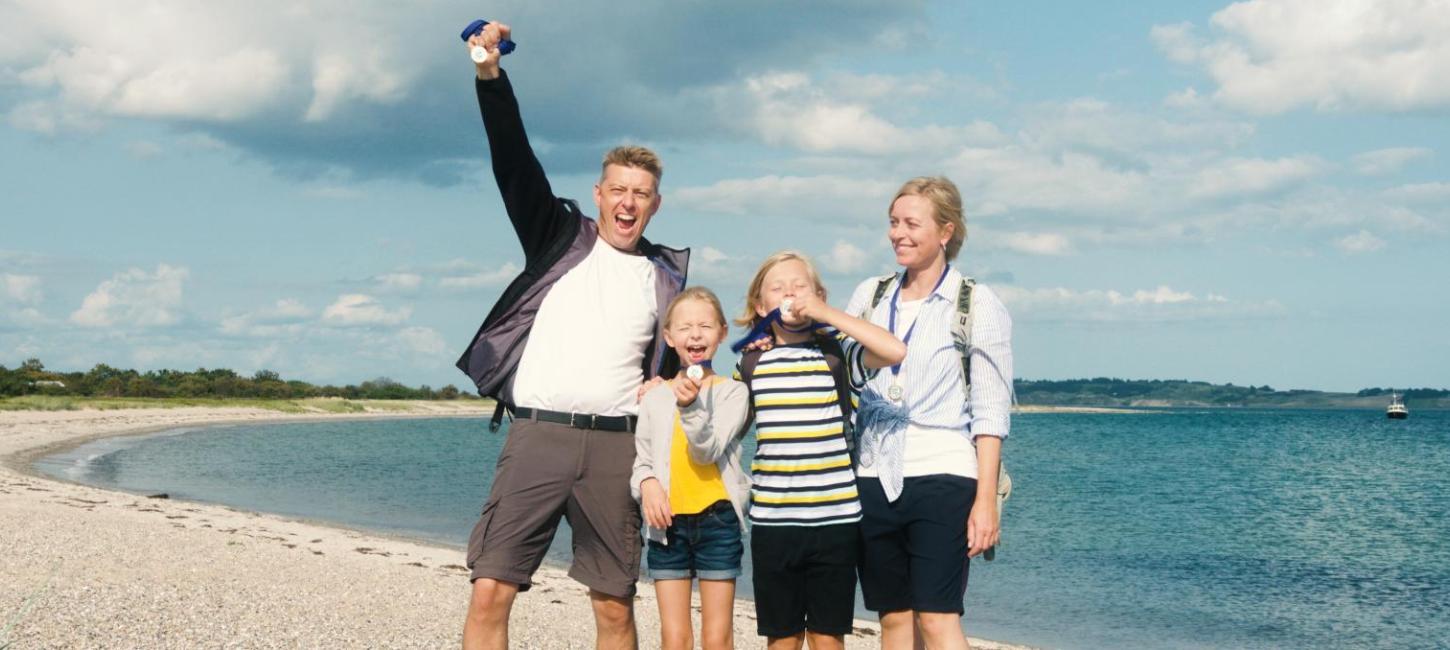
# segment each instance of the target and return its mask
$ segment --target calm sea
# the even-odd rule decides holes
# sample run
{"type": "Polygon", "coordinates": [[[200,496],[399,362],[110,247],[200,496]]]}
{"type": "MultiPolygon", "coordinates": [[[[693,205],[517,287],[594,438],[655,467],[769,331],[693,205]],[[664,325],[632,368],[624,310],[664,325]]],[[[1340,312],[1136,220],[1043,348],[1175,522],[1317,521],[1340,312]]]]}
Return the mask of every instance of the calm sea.
{"type": "MultiPolygon", "coordinates": [[[[1005,510],[1004,542],[996,563],[973,562],[965,626],[973,635],[1057,648],[1450,648],[1450,412],[1415,412],[1408,421],[1387,421],[1379,411],[1180,411],[1120,415],[1028,414],[1017,416],[1006,452],[1016,489],[1005,510]]],[[[229,426],[98,442],[36,463],[43,473],[91,484],[322,520],[462,545],[481,507],[503,435],[489,435],[481,419],[435,419],[229,426]]],[[[558,544],[555,559],[565,559],[567,546],[558,544]]]]}

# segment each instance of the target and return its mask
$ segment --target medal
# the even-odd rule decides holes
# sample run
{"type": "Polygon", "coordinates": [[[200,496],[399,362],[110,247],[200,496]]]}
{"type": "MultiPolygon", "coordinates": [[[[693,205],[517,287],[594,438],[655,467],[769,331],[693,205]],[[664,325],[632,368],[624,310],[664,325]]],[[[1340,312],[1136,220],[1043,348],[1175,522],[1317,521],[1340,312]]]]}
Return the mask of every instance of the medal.
{"type": "Polygon", "coordinates": [[[893,384],[888,389],[887,394],[888,398],[894,402],[898,402],[902,400],[904,393],[904,391],[900,384],[893,384]]]}
{"type": "Polygon", "coordinates": [[[704,375],[704,370],[702,366],[698,365],[692,365],[687,368],[686,372],[686,376],[692,380],[699,381],[703,379],[704,375]]]}
{"type": "Polygon", "coordinates": [[[779,309],[783,319],[788,319],[792,317],[790,313],[793,302],[791,299],[786,299],[781,302],[779,309]]]}
{"type": "Polygon", "coordinates": [[[476,63],[482,63],[487,59],[488,53],[484,47],[480,46],[475,46],[471,48],[471,58],[476,63]]]}

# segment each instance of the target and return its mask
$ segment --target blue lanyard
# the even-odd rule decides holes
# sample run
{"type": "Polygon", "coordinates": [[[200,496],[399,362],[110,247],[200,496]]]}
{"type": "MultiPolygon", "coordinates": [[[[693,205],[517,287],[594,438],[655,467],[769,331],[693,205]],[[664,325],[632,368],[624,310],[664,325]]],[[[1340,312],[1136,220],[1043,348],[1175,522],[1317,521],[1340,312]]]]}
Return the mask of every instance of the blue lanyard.
{"type": "MultiPolygon", "coordinates": [[[[896,332],[896,324],[898,312],[898,303],[902,287],[907,280],[907,271],[904,271],[889,304],[889,331],[894,336],[896,332]]],[[[932,290],[927,296],[927,299],[939,289],[951,269],[950,264],[946,264],[938,280],[932,290]]],[[[912,324],[902,339],[903,343],[909,345],[916,324],[920,316],[920,311],[918,311],[918,317],[913,320],[912,324]]],[[[891,366],[893,376],[898,375],[900,371],[901,363],[891,366]]]]}

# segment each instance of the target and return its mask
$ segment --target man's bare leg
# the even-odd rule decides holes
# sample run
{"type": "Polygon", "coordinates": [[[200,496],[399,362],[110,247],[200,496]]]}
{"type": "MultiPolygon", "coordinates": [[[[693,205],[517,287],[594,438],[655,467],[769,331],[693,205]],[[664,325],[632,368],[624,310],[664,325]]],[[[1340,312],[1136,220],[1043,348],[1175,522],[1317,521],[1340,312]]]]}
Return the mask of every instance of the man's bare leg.
{"type": "Polygon", "coordinates": [[[632,599],[613,596],[594,590],[589,590],[596,623],[596,647],[600,650],[637,650],[638,646],[632,599]]]}
{"type": "Polygon", "coordinates": [[[480,578],[474,581],[464,628],[462,650],[505,650],[508,646],[508,624],[510,612],[519,588],[517,584],[486,578],[480,578]]]}

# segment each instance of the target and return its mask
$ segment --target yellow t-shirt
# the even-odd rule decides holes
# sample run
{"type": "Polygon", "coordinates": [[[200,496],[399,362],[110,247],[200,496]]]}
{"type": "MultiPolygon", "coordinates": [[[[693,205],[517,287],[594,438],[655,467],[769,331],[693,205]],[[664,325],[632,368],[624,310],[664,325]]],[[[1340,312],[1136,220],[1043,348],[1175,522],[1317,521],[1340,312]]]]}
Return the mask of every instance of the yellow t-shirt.
{"type": "Polygon", "coordinates": [[[698,514],[719,500],[728,500],[729,496],[717,465],[713,462],[704,464],[695,463],[688,454],[687,442],[678,411],[676,411],[671,445],[669,498],[671,511],[676,515],[698,514]]]}

